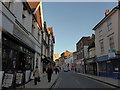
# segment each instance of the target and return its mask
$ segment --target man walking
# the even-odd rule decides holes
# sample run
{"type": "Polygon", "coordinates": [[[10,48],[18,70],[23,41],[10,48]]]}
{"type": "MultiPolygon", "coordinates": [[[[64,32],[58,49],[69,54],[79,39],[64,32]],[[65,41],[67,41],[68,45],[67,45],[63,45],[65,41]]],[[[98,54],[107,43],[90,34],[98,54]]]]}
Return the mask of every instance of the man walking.
{"type": "Polygon", "coordinates": [[[46,72],[47,74],[48,82],[51,82],[51,77],[53,72],[51,66],[49,66],[46,72]]]}

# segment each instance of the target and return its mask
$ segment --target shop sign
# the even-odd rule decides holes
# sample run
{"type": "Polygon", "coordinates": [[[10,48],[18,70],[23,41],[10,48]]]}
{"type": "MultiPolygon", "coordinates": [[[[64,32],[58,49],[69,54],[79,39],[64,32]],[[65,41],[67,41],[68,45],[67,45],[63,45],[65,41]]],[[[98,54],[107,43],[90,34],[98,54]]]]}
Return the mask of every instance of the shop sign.
{"type": "Polygon", "coordinates": [[[4,75],[3,84],[2,82],[2,87],[4,87],[8,88],[12,86],[13,78],[13,74],[11,74],[5,73],[4,75]]]}
{"type": "Polygon", "coordinates": [[[16,84],[22,84],[22,81],[23,73],[16,73],[16,84]]]}
{"type": "Polygon", "coordinates": [[[111,49],[107,52],[109,52],[108,57],[111,58],[116,57],[115,52],[116,54],[116,50],[115,49],[111,49]]]}

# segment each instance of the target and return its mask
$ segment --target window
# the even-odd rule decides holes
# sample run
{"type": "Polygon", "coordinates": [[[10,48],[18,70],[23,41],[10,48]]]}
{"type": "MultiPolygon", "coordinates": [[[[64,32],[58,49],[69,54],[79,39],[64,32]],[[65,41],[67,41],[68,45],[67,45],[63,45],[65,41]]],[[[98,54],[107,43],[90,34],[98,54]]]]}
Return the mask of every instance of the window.
{"type": "Polygon", "coordinates": [[[113,29],[112,28],[112,19],[110,17],[107,22],[108,31],[109,30],[113,29]]]}
{"type": "Polygon", "coordinates": [[[101,29],[100,28],[99,35],[100,36],[102,36],[103,33],[101,29]]]}
{"type": "Polygon", "coordinates": [[[100,41],[100,45],[101,53],[105,52],[104,51],[104,45],[103,41],[100,41]]]}
{"type": "Polygon", "coordinates": [[[113,36],[109,38],[109,43],[110,49],[114,49],[114,40],[113,36]]]}
{"type": "Polygon", "coordinates": [[[35,20],[33,18],[32,21],[32,29],[31,33],[34,35],[35,24],[35,20]]]}
{"type": "Polygon", "coordinates": [[[38,28],[38,40],[40,40],[40,30],[38,28]]]}

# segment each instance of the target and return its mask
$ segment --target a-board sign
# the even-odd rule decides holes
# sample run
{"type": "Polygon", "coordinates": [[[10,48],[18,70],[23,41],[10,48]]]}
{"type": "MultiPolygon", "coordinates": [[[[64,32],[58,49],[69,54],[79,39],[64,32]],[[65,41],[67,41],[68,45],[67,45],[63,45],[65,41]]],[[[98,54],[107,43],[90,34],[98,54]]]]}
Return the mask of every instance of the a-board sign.
{"type": "Polygon", "coordinates": [[[2,87],[4,87],[8,88],[12,86],[13,78],[13,74],[5,73],[4,76],[2,84],[2,87]]]}

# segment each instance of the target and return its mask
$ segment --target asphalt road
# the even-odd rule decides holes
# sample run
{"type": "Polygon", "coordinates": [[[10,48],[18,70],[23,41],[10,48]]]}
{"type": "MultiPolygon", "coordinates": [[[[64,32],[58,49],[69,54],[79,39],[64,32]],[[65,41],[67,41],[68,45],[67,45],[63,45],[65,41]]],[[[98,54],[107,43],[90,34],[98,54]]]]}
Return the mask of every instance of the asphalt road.
{"type": "Polygon", "coordinates": [[[66,89],[67,88],[71,89],[69,88],[76,88],[81,89],[79,88],[86,90],[87,89],[91,89],[91,90],[95,88],[100,89],[115,90],[115,88],[111,86],[100,82],[89,78],[79,74],[72,72],[62,72],[64,71],[60,72],[59,77],[57,81],[52,88],[52,90],[56,89],[65,88],[66,89]]]}

